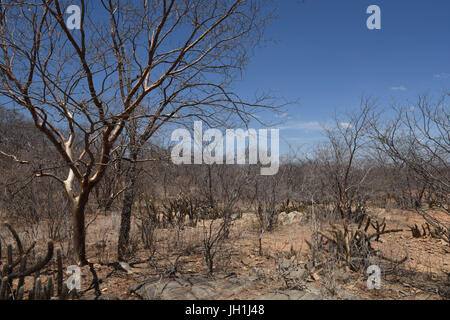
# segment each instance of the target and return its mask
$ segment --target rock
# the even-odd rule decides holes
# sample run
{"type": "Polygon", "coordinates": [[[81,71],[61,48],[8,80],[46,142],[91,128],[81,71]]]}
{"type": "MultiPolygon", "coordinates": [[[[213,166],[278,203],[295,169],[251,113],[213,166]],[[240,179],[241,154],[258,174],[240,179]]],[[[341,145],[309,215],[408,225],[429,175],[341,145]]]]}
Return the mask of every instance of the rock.
{"type": "MultiPolygon", "coordinates": [[[[251,278],[240,275],[221,275],[223,276],[215,275],[215,279],[199,274],[188,277],[175,279],[171,278],[164,279],[156,278],[149,279],[133,287],[130,291],[135,294],[140,298],[146,300],[219,300],[232,299],[277,300],[313,300],[340,299],[353,300],[358,298],[342,288],[339,289],[337,295],[333,297],[321,291],[317,281],[309,284],[305,284],[302,288],[296,287],[267,292],[264,282],[258,282],[256,277],[251,278]]],[[[288,277],[301,281],[304,277],[308,277],[308,272],[300,268],[288,272],[288,277]]]]}
{"type": "Polygon", "coordinates": [[[103,301],[112,300],[120,300],[119,298],[113,295],[101,294],[103,295],[97,296],[90,296],[84,297],[80,300],[105,300],[103,301]]]}
{"type": "Polygon", "coordinates": [[[206,285],[195,285],[197,286],[192,286],[191,289],[192,294],[198,299],[201,300],[206,300],[210,297],[215,295],[216,293],[215,289],[213,287],[206,285]]]}
{"type": "Polygon", "coordinates": [[[315,293],[308,290],[282,290],[280,291],[272,292],[261,295],[256,297],[255,300],[322,300],[321,296],[315,293]]]}
{"type": "Polygon", "coordinates": [[[310,292],[308,292],[302,297],[303,298],[298,300],[322,300],[324,299],[320,296],[310,292]]]}
{"type": "Polygon", "coordinates": [[[317,281],[320,280],[320,276],[316,273],[313,273],[311,276],[313,280],[317,281]]]}
{"type": "Polygon", "coordinates": [[[128,273],[133,273],[132,268],[128,263],[124,262],[119,262],[118,264],[119,268],[128,273]]]}
{"type": "Polygon", "coordinates": [[[271,292],[273,293],[269,293],[261,295],[255,298],[255,300],[290,300],[290,296],[282,292],[271,292]]]}
{"type": "Polygon", "coordinates": [[[97,300],[119,300],[121,299],[113,295],[105,294],[101,294],[103,295],[99,296],[97,300]]]}
{"type": "Polygon", "coordinates": [[[294,211],[288,214],[285,212],[280,213],[278,217],[278,221],[279,221],[281,225],[288,225],[297,224],[301,222],[304,217],[305,214],[300,212],[294,211]]]}
{"type": "Polygon", "coordinates": [[[346,291],[344,291],[339,293],[339,298],[345,300],[362,300],[353,294],[346,291]]]}
{"type": "Polygon", "coordinates": [[[215,280],[205,276],[199,275],[184,279],[151,279],[144,282],[133,287],[130,291],[145,300],[206,300],[225,299],[234,296],[254,286],[254,282],[244,278],[230,277],[219,278],[215,280]]]}

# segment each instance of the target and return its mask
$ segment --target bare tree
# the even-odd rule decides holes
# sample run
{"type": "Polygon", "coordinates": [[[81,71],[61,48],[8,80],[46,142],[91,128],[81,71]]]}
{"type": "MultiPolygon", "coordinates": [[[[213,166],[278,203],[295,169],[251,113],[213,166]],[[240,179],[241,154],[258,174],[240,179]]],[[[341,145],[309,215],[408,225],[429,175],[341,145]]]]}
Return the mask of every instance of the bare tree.
{"type": "MultiPolygon", "coordinates": [[[[375,140],[379,149],[390,157],[392,161],[401,163],[414,172],[421,181],[422,188],[414,191],[421,195],[420,199],[424,196],[429,198],[430,207],[434,204],[446,213],[450,214],[449,202],[450,186],[450,170],[449,166],[450,156],[450,117],[447,95],[442,95],[439,99],[435,100],[425,95],[418,98],[417,102],[413,106],[403,107],[394,107],[396,114],[395,119],[382,123],[373,120],[372,126],[375,140]]],[[[450,233],[449,226],[433,217],[430,213],[423,209],[419,201],[415,207],[417,212],[431,225],[441,232],[448,242],[450,239],[450,233]]]]}
{"type": "Polygon", "coordinates": [[[347,220],[352,213],[352,205],[356,190],[364,180],[370,168],[363,170],[355,170],[356,164],[364,146],[367,145],[368,139],[369,120],[374,109],[374,101],[369,98],[362,98],[359,109],[345,118],[335,117],[335,122],[332,128],[325,128],[329,144],[322,149],[322,153],[321,160],[329,173],[331,178],[331,184],[336,202],[336,207],[343,220],[344,228],[347,232],[347,220]]]}
{"type": "MultiPolygon", "coordinates": [[[[170,119],[182,119],[191,115],[194,108],[198,118],[214,120],[218,107],[248,115],[258,103],[250,105],[229,90],[229,85],[251,52],[252,45],[259,39],[265,23],[264,5],[261,1],[240,0],[220,1],[163,0],[159,1],[128,1],[104,0],[99,3],[81,0],[80,30],[70,30],[64,16],[68,1],[46,0],[33,4],[18,0],[0,1],[1,83],[0,93],[6,101],[24,107],[33,119],[35,125],[52,144],[60,160],[58,166],[65,165],[68,172],[63,176],[51,168],[43,168],[35,175],[51,177],[59,181],[72,204],[75,258],[78,264],[86,264],[85,241],[85,209],[91,192],[104,175],[111,161],[116,142],[127,124],[148,120],[138,135],[131,126],[130,161],[136,162],[139,149],[151,135],[170,119]],[[191,111],[181,112],[186,107],[191,111]]],[[[129,214],[126,208],[123,214],[119,251],[126,245],[129,226],[129,214]]],[[[126,184],[130,192],[134,174],[131,169],[126,184]]],[[[133,194],[124,194],[125,206],[132,202],[133,194]]]]}
{"type": "MultiPolygon", "coordinates": [[[[244,8],[255,8],[253,3],[248,1],[217,1],[212,8],[209,2],[176,1],[134,2],[101,1],[101,5],[81,1],[81,19],[80,30],[69,30],[63,16],[68,2],[43,0],[38,5],[13,0],[0,2],[1,82],[0,94],[8,101],[23,107],[30,113],[36,127],[49,139],[60,158],[60,163],[67,167],[68,172],[64,177],[50,168],[42,168],[35,174],[40,177],[51,177],[60,182],[72,204],[73,212],[74,243],[75,259],[78,264],[86,264],[85,239],[85,208],[92,190],[102,178],[110,162],[115,143],[137,108],[154,92],[167,93],[168,83],[184,83],[193,78],[199,77],[201,66],[207,58],[221,61],[221,57],[213,54],[218,46],[227,48],[227,41],[233,42],[240,35],[245,39],[247,29],[243,29],[232,37],[222,25],[228,19],[228,26],[255,25],[257,21],[249,19],[244,8]],[[187,31],[179,28],[182,24],[191,26],[189,35],[178,41],[181,45],[163,52],[169,34],[187,31]],[[212,12],[205,19],[199,20],[203,12],[212,12]],[[105,18],[99,21],[99,14],[101,10],[105,18]]],[[[165,106],[158,106],[150,116],[154,121],[171,117],[178,112],[179,108],[168,111],[164,107],[178,97],[173,91],[165,106]]],[[[222,102],[228,94],[223,90],[218,102],[222,102]]],[[[210,62],[208,70],[215,70],[216,65],[210,62]]],[[[151,130],[156,130],[157,124],[151,130]]]]}
{"type": "Polygon", "coordinates": [[[208,221],[203,219],[203,253],[208,269],[209,274],[213,274],[215,260],[218,255],[227,255],[228,251],[224,249],[225,244],[231,241],[230,233],[233,222],[240,217],[240,210],[245,190],[256,177],[250,166],[238,166],[216,165],[207,167],[207,174],[214,182],[211,189],[211,194],[207,195],[206,203],[210,202],[210,197],[214,198],[214,209],[217,213],[217,218],[213,217],[208,221]]]}
{"type": "MultiPolygon", "coordinates": [[[[185,1],[170,1],[149,6],[139,4],[141,14],[139,18],[155,37],[153,45],[148,48],[152,53],[154,62],[150,65],[149,74],[159,74],[162,66],[173,68],[168,75],[148,97],[148,103],[144,102],[135,111],[135,118],[129,122],[127,147],[131,162],[125,176],[126,188],[123,199],[118,250],[118,260],[126,260],[125,254],[128,244],[132,209],[135,197],[136,181],[139,174],[137,163],[144,161],[143,152],[147,141],[166,123],[183,123],[189,119],[199,119],[209,126],[223,126],[237,119],[247,124],[260,107],[271,108],[266,104],[267,96],[261,96],[250,102],[242,100],[232,87],[233,82],[242,71],[248,61],[253,47],[259,43],[267,21],[270,16],[264,1],[249,1],[239,0],[185,1]]],[[[129,15],[129,8],[117,6],[110,1],[106,7],[108,11],[118,16],[117,21],[114,25],[117,43],[129,43],[135,45],[136,33],[132,32],[121,32],[120,17],[125,20],[129,15]]],[[[125,65],[135,65],[133,59],[123,59],[125,65]]],[[[123,81],[132,83],[134,79],[128,78],[123,81]]],[[[117,48],[118,53],[123,49],[117,48]]]]}

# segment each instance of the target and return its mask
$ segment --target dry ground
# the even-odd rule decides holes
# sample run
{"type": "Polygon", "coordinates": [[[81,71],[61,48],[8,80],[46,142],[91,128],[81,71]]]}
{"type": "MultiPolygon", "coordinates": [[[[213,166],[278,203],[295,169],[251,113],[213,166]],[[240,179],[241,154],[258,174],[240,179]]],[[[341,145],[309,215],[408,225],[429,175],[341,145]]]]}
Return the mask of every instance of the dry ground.
{"type": "MultiPolygon", "coordinates": [[[[82,297],[91,297],[99,293],[124,299],[137,299],[130,291],[131,287],[151,277],[169,275],[181,277],[187,274],[207,274],[202,252],[203,229],[201,225],[194,228],[188,227],[178,233],[174,230],[156,230],[154,249],[143,249],[136,228],[133,232],[132,242],[135,246],[130,263],[132,270],[127,273],[115,263],[116,243],[120,218],[116,213],[109,216],[99,215],[91,221],[88,230],[88,259],[93,264],[82,268],[82,297]],[[93,285],[94,274],[98,281],[98,286],[93,285]]],[[[420,225],[424,223],[423,219],[412,211],[376,209],[373,214],[380,218],[386,217],[389,228],[403,228],[403,232],[384,235],[376,245],[387,257],[398,258],[407,254],[409,259],[399,267],[383,274],[383,281],[381,290],[368,290],[366,284],[367,275],[360,273],[336,270],[330,271],[319,270],[307,280],[309,284],[326,291],[333,287],[342,288],[361,299],[442,299],[437,293],[438,286],[449,286],[450,262],[450,247],[441,240],[430,238],[413,238],[408,226],[415,224],[420,225]]],[[[308,264],[311,253],[305,241],[311,237],[311,225],[307,222],[302,222],[279,226],[275,231],[263,234],[263,256],[258,255],[258,230],[256,216],[252,214],[245,214],[233,226],[229,239],[221,249],[216,266],[218,275],[234,273],[238,275],[255,277],[259,278],[254,288],[235,296],[231,295],[223,298],[230,299],[251,299],[261,294],[274,291],[284,287],[277,272],[280,259],[296,256],[299,264],[308,264]]],[[[54,274],[56,269],[53,263],[45,274],[54,274]]],[[[62,249],[67,250],[67,244],[62,243],[62,249]]],[[[66,259],[65,266],[70,263],[66,259]]],[[[336,294],[335,299],[341,298],[336,294]]],[[[448,218],[442,215],[442,219],[448,218]]]]}

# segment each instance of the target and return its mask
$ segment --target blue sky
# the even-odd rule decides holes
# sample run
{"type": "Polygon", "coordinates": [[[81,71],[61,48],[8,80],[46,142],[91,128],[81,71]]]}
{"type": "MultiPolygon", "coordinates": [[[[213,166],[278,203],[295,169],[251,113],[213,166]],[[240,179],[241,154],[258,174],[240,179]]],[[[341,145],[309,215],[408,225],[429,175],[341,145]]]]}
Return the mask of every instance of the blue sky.
{"type": "MultiPolygon", "coordinates": [[[[294,145],[310,144],[321,139],[320,124],[329,121],[335,110],[342,111],[357,106],[362,95],[370,95],[379,99],[380,105],[388,107],[391,100],[402,101],[414,100],[421,93],[439,94],[446,89],[450,89],[450,0],[412,0],[367,1],[363,0],[310,0],[304,4],[297,0],[280,0],[278,4],[278,17],[267,30],[267,36],[277,41],[257,50],[238,88],[245,95],[250,95],[257,90],[272,90],[278,96],[300,101],[286,108],[280,137],[294,145]],[[369,30],[366,26],[366,8],[374,4],[381,8],[381,30],[369,30]]],[[[274,116],[264,115],[262,119],[269,120],[274,116]]],[[[280,148],[286,152],[286,144],[280,148]]]]}
{"type": "MultiPolygon", "coordinates": [[[[438,95],[444,90],[450,90],[450,0],[309,0],[305,3],[299,0],[277,0],[278,16],[267,29],[266,37],[275,40],[256,50],[242,80],[236,83],[236,89],[244,97],[252,97],[255,92],[272,91],[276,96],[298,102],[287,107],[281,118],[269,113],[262,114],[262,120],[282,123],[274,126],[281,129],[281,153],[288,151],[287,142],[294,147],[309,146],[323,139],[320,124],[330,121],[334,112],[348,110],[357,106],[362,95],[369,95],[378,99],[380,105],[388,108],[391,101],[412,102],[419,94],[428,93],[438,95]],[[381,9],[381,30],[367,30],[366,21],[369,16],[366,11],[370,5],[378,5],[381,9]]],[[[259,126],[255,123],[251,123],[254,128],[259,126]]]]}

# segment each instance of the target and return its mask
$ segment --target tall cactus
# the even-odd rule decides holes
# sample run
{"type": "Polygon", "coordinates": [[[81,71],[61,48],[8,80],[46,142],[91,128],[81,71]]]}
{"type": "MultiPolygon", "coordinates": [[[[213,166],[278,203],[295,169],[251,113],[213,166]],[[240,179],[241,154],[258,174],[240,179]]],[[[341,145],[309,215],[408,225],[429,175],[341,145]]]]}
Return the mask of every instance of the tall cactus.
{"type": "Polygon", "coordinates": [[[63,293],[63,273],[62,256],[61,252],[58,248],[57,253],[57,269],[58,267],[57,276],[57,293],[59,297],[62,297],[63,293]]]}
{"type": "MultiPolygon", "coordinates": [[[[12,245],[7,245],[7,262],[2,268],[0,275],[0,300],[22,300],[24,297],[24,286],[26,277],[34,275],[34,284],[32,290],[29,291],[28,295],[30,299],[39,300],[48,300],[52,298],[54,294],[54,284],[52,276],[48,277],[46,284],[43,284],[39,276],[40,272],[49,263],[53,256],[54,246],[52,241],[48,241],[47,252],[45,256],[32,266],[27,267],[27,262],[30,252],[34,249],[35,243],[25,250],[17,233],[9,223],[5,222],[1,224],[8,229],[12,235],[17,246],[18,258],[14,261],[13,253],[13,249],[12,245]],[[17,286],[14,290],[13,286],[13,280],[18,279],[17,286]]],[[[66,290],[64,290],[62,277],[63,273],[62,268],[62,260],[61,253],[58,249],[57,254],[57,264],[58,268],[57,277],[57,288],[58,296],[62,299],[66,290]]],[[[0,259],[1,257],[1,245],[0,247],[0,259]]]]}

